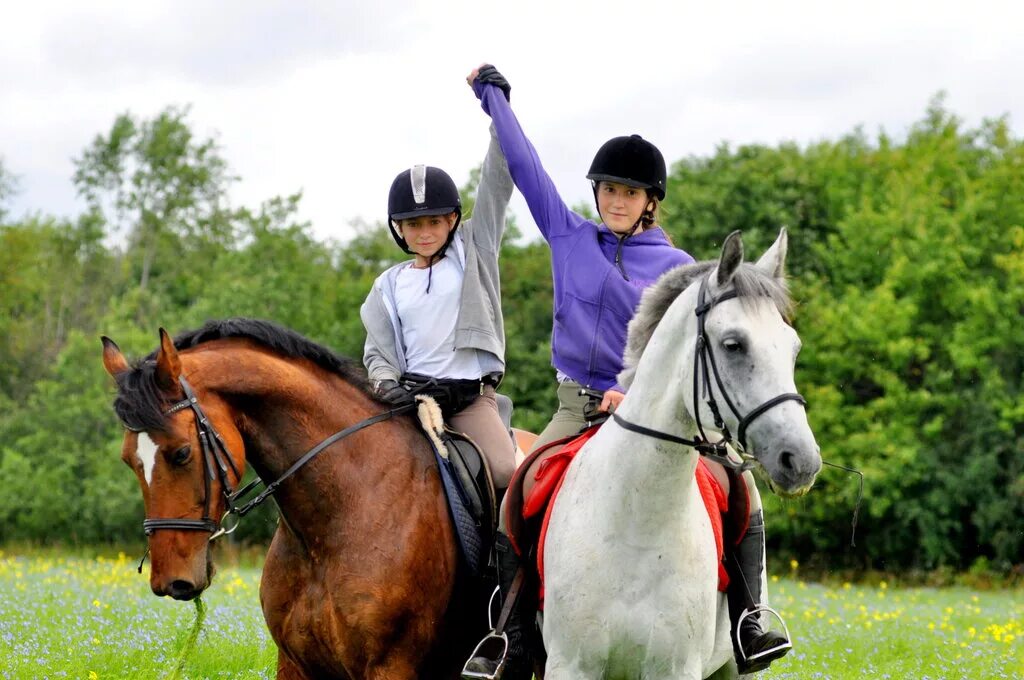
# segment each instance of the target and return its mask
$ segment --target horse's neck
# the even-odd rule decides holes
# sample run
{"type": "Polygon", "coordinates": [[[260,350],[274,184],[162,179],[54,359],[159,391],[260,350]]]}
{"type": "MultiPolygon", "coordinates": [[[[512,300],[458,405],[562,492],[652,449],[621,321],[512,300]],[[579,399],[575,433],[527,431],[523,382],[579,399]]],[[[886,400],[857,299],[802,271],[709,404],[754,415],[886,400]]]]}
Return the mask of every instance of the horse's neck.
{"type": "MultiPolygon", "coordinates": [[[[620,405],[619,415],[631,422],[644,427],[691,440],[696,432],[696,424],[685,407],[684,391],[691,387],[683,383],[683,362],[693,354],[680,350],[693,341],[689,334],[677,331],[680,323],[685,323],[687,312],[672,308],[662,322],[665,327],[656,332],[645,349],[626,397],[620,405]],[[675,333],[669,326],[674,323],[675,333]]],[[[629,504],[644,503],[649,506],[645,511],[676,518],[683,516],[672,513],[686,513],[691,506],[691,495],[698,494],[694,478],[699,455],[690,447],[627,430],[611,421],[605,427],[615,442],[604,449],[616,458],[611,463],[618,484],[638,498],[629,504]]]]}
{"type": "MultiPolygon", "coordinates": [[[[627,430],[612,421],[605,425],[611,441],[606,449],[614,459],[610,461],[616,482],[625,493],[638,497],[629,504],[646,503],[655,508],[664,508],[657,514],[677,512],[686,495],[695,490],[694,476],[698,454],[691,448],[627,430]]],[[[688,429],[677,413],[686,411],[681,406],[677,409],[672,395],[656,390],[646,390],[635,382],[619,409],[619,415],[631,422],[644,427],[675,435],[689,436],[688,429]]]]}
{"type": "MultiPolygon", "coordinates": [[[[246,402],[240,426],[245,442],[248,461],[264,482],[270,483],[279,478],[305,453],[331,435],[383,411],[383,407],[369,399],[362,390],[338,376],[303,362],[292,362],[277,358],[244,355],[232,365],[232,375],[220,390],[246,402]]],[[[335,530],[334,520],[346,512],[343,505],[372,490],[361,486],[365,474],[358,474],[360,464],[369,461],[377,465],[399,464],[410,456],[391,455],[401,452],[402,447],[366,447],[363,430],[333,444],[289,477],[274,495],[287,526],[307,545],[320,542],[319,533],[327,534],[335,530]]],[[[373,436],[397,425],[392,420],[371,426],[373,436]]]]}

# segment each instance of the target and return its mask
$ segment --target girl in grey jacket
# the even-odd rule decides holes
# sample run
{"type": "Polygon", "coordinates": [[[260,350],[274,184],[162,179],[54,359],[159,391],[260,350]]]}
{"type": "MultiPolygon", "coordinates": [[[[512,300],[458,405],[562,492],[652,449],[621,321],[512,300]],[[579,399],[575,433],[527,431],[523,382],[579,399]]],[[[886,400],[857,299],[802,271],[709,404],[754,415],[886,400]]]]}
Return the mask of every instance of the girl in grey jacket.
{"type": "Polygon", "coordinates": [[[410,399],[406,386],[411,380],[437,379],[459,396],[446,409],[445,417],[452,428],[466,434],[482,449],[498,489],[506,488],[515,466],[515,447],[499,416],[494,392],[504,372],[504,333],[501,307],[498,256],[505,225],[505,213],[514,186],[492,125],[490,145],[483,164],[474,212],[460,230],[461,204],[457,188],[449,176],[438,168],[417,165],[396,176],[389,196],[388,225],[398,245],[415,258],[389,268],[377,278],[360,312],[367,333],[363,361],[379,397],[398,404],[410,399]]]}

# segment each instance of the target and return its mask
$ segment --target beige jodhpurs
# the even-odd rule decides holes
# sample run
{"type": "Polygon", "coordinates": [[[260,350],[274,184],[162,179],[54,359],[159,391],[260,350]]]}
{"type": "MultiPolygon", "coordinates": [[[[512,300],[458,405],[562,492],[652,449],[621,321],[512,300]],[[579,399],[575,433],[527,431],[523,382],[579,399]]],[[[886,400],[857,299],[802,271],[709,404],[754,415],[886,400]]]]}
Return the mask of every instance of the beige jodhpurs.
{"type": "Polygon", "coordinates": [[[515,444],[500,418],[495,398],[495,389],[489,385],[484,387],[483,393],[468,406],[448,420],[449,426],[456,431],[464,433],[479,447],[489,466],[496,489],[506,489],[515,468],[515,444]]]}

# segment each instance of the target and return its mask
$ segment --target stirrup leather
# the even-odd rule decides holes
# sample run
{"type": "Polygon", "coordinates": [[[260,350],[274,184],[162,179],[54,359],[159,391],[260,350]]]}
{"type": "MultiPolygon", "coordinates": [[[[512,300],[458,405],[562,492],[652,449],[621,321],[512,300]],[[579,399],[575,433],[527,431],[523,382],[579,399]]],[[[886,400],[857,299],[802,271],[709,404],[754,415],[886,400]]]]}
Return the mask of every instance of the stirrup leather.
{"type": "Polygon", "coordinates": [[[758,605],[752,608],[744,609],[737,621],[734,633],[738,644],[736,645],[744,665],[748,665],[768,655],[776,653],[781,650],[788,650],[792,648],[791,638],[785,621],[777,611],[766,605],[758,605]],[[775,617],[782,625],[785,638],[785,643],[776,646],[759,652],[748,657],[742,644],[741,627],[745,619],[766,612],[775,617]]]}
{"type": "Polygon", "coordinates": [[[508,648],[508,638],[504,631],[495,633],[494,608],[495,598],[500,599],[500,588],[496,587],[491,596],[488,608],[488,623],[491,630],[476,646],[466,663],[461,673],[462,680],[500,680],[506,663],[508,648]],[[469,668],[476,659],[485,659],[496,664],[492,672],[483,671],[469,668]]]}

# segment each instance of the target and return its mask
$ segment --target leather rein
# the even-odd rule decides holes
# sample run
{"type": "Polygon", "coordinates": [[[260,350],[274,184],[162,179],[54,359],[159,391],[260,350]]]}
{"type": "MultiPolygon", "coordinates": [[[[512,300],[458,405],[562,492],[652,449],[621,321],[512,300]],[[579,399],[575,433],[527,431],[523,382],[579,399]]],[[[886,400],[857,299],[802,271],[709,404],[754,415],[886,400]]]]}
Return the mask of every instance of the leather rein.
{"type": "Polygon", "coordinates": [[[754,468],[757,459],[747,452],[746,432],[751,422],[775,406],[788,401],[797,401],[806,408],[807,401],[798,393],[784,393],[765,401],[745,415],[741,416],[725,388],[720,375],[706,328],[706,316],[718,303],[738,297],[735,288],[707,301],[710,274],[701,281],[695,312],[698,324],[697,346],[694,355],[693,401],[696,412],[694,416],[699,434],[696,438],[690,439],[645,427],[627,420],[617,413],[612,413],[612,417],[617,424],[625,429],[642,435],[691,447],[697,450],[699,454],[724,466],[740,472],[754,468]],[[713,415],[715,427],[721,432],[722,438],[715,442],[710,441],[703,427],[700,416],[699,399],[702,382],[704,397],[713,415]],[[711,385],[712,376],[725,403],[739,421],[737,437],[733,438],[722,416],[711,385]],[[738,462],[729,457],[726,447],[731,444],[743,460],[738,462]]]}
{"type": "MultiPolygon", "coordinates": [[[[146,518],[142,525],[147,536],[160,529],[210,532],[210,542],[221,536],[232,533],[237,527],[241,518],[262,503],[276,491],[280,485],[330,445],[360,430],[417,408],[415,403],[399,406],[361,421],[329,436],[306,452],[274,481],[268,484],[257,478],[236,492],[231,477],[232,473],[236,484],[242,477],[234,463],[226,444],[204,412],[193,390],[182,375],[179,381],[186,398],[170,406],[163,414],[167,416],[189,407],[193,412],[204,465],[203,477],[205,490],[204,513],[202,519],[176,518],[146,518]],[[220,481],[222,494],[228,509],[218,522],[211,515],[212,483],[220,481]],[[262,483],[265,487],[262,492],[241,505],[237,503],[262,483]],[[228,528],[222,525],[231,514],[240,519],[228,528]]],[[[138,432],[144,431],[128,427],[129,431],[138,432]]]]}

